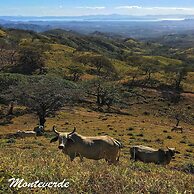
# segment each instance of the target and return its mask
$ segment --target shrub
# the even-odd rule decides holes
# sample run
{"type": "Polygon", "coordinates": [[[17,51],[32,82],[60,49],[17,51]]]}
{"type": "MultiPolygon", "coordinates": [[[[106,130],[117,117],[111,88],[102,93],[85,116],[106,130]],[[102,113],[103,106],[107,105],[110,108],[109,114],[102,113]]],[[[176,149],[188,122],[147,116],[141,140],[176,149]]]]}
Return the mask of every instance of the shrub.
{"type": "Polygon", "coordinates": [[[145,112],[142,114],[147,116],[150,115],[150,112],[145,111],[145,112]]]}
{"type": "Polygon", "coordinates": [[[193,147],[194,147],[194,143],[189,143],[188,146],[193,147]]]}
{"type": "Polygon", "coordinates": [[[186,163],[188,164],[184,164],[181,168],[181,170],[187,173],[189,173],[194,174],[194,163],[186,163]]]}
{"type": "Polygon", "coordinates": [[[135,136],[142,137],[145,135],[142,133],[138,134],[135,136]]]}
{"type": "Polygon", "coordinates": [[[186,141],[185,140],[181,140],[180,143],[185,144],[186,144],[186,141]]]}
{"type": "Polygon", "coordinates": [[[125,130],[131,131],[136,130],[132,127],[130,127],[125,130]]]}
{"type": "Polygon", "coordinates": [[[16,142],[17,141],[13,138],[11,138],[7,140],[7,143],[12,144],[16,142]]]}

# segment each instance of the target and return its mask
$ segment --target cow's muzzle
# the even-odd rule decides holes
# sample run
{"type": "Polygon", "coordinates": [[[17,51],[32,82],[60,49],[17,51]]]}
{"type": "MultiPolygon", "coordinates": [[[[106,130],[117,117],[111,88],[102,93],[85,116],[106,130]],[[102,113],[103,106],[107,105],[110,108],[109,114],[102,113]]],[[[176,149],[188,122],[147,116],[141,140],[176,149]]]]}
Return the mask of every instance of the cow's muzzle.
{"type": "Polygon", "coordinates": [[[64,145],[59,145],[58,147],[59,149],[63,149],[64,147],[64,145]]]}

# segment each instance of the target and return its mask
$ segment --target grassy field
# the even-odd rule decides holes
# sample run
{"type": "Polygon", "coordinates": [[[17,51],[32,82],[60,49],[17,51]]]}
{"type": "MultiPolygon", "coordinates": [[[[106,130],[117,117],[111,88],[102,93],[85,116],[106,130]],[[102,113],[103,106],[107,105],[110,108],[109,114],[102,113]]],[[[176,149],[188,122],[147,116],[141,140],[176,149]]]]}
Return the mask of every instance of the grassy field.
{"type": "MultiPolygon", "coordinates": [[[[194,127],[191,120],[194,116],[194,74],[193,66],[194,51],[193,47],[173,49],[173,46],[166,46],[161,43],[141,42],[133,39],[123,40],[116,37],[98,36],[85,36],[69,31],[59,30],[51,30],[44,33],[37,33],[29,31],[9,29],[10,30],[0,29],[0,42],[4,44],[1,50],[3,68],[1,73],[0,88],[0,112],[0,194],[31,193],[49,194],[66,193],[75,194],[79,193],[98,194],[110,193],[115,194],[180,194],[194,194],[194,127]],[[75,126],[79,134],[87,136],[108,135],[117,139],[123,143],[124,147],[121,151],[120,161],[118,165],[109,165],[104,161],[94,161],[85,159],[82,164],[78,159],[72,162],[58,148],[58,143],[49,144],[54,135],[52,131],[53,124],[60,131],[72,131],[75,126]],[[50,116],[46,122],[46,132],[44,136],[35,138],[9,138],[9,134],[22,130],[33,130],[39,120],[33,112],[34,103],[46,104],[46,102],[40,103],[41,99],[48,99],[53,97],[53,102],[57,104],[59,100],[54,100],[54,94],[59,94],[63,87],[49,87],[56,82],[56,78],[62,82],[65,78],[69,84],[73,80],[77,83],[76,96],[84,96],[83,100],[79,97],[79,105],[71,101],[67,103],[74,103],[74,107],[70,106],[63,107],[59,112],[51,111],[55,116],[50,116]],[[131,146],[139,144],[156,148],[176,148],[177,152],[176,156],[169,165],[165,166],[130,161],[129,151],[131,146]],[[67,179],[70,183],[69,189],[26,189],[9,188],[8,178],[21,178],[30,183],[38,180],[48,182],[52,181],[57,182],[67,179]],[[102,107],[101,112],[97,112],[97,105],[95,97],[87,91],[78,92],[93,87],[86,81],[98,81],[94,79],[100,77],[100,81],[108,84],[102,84],[102,88],[114,102],[108,113],[105,113],[106,103],[102,107]],[[171,132],[177,121],[169,114],[171,110],[174,117],[178,110],[181,114],[180,126],[184,129],[183,133],[171,132]],[[14,116],[8,115],[8,104],[15,96],[19,106],[14,107],[14,116]],[[21,57],[34,59],[34,53],[37,57],[35,68],[29,69],[29,61],[24,61],[21,68],[21,57]],[[175,85],[178,78],[182,80],[177,92],[182,91],[181,97],[174,93],[175,85]],[[34,83],[43,87],[32,91],[27,89],[34,83]],[[26,94],[25,102],[23,93],[17,97],[17,93],[24,85],[26,94]],[[173,67],[180,68],[178,72],[166,71],[166,67],[173,67]],[[180,77],[183,68],[189,72],[187,76],[180,77]],[[117,88],[108,88],[109,84],[118,85],[118,91],[111,91],[117,88]],[[26,103],[30,98],[28,94],[33,92],[32,103],[26,103]],[[10,60],[12,51],[15,55],[14,60],[10,60]],[[23,53],[23,49],[29,49],[29,53],[23,53]],[[41,95],[35,102],[33,97],[41,95]],[[42,67],[37,66],[43,62],[42,67]],[[30,81],[30,85],[24,83],[30,81]],[[38,94],[42,90],[46,92],[38,94]],[[188,63],[189,67],[183,66],[188,63]],[[186,117],[187,121],[182,122],[186,117]],[[43,95],[48,94],[48,98],[43,95]],[[146,71],[147,64],[149,68],[146,71]]],[[[44,106],[40,106],[39,114],[43,112],[44,106]]],[[[65,97],[69,94],[65,90],[65,97]]]]}
{"type": "MultiPolygon", "coordinates": [[[[85,108],[78,107],[70,108],[65,108],[54,118],[49,118],[47,122],[46,130],[50,132],[54,123],[60,131],[71,131],[75,125],[77,132],[83,135],[109,135],[120,140],[125,146],[122,150],[120,161],[118,165],[107,165],[105,161],[94,161],[85,159],[81,164],[78,158],[73,162],[70,162],[69,158],[58,150],[58,143],[49,144],[50,139],[54,134],[48,132],[45,137],[18,139],[0,139],[0,149],[1,187],[2,193],[92,193],[135,193],[194,193],[194,175],[182,171],[187,171],[188,164],[193,164],[194,156],[194,129],[192,125],[185,124],[181,124],[185,129],[184,133],[170,132],[173,124],[169,119],[141,113],[138,106],[131,110],[131,115],[108,114],[95,112],[85,108]],[[156,148],[169,146],[174,147],[180,152],[172,162],[167,166],[160,166],[152,164],[144,164],[140,162],[135,163],[129,160],[129,147],[136,144],[141,144],[155,147],[156,148]],[[7,180],[12,177],[23,178],[28,182],[32,182],[38,180],[49,182],[50,181],[61,181],[66,178],[70,183],[69,189],[36,189],[32,190],[28,189],[9,189],[7,180]]],[[[31,114],[27,114],[13,119],[13,124],[0,127],[0,134],[6,134],[20,130],[32,130],[37,122],[37,118],[31,114]]]]}

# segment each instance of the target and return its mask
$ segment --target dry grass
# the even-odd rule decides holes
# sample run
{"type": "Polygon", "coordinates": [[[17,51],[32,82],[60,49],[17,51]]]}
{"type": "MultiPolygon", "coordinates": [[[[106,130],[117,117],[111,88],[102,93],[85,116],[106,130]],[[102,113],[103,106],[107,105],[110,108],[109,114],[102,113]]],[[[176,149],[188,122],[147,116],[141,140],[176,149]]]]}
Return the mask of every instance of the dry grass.
{"type": "Polygon", "coordinates": [[[171,193],[184,193],[185,191],[192,194],[194,177],[190,175],[180,172],[171,170],[165,167],[159,167],[153,164],[133,163],[123,158],[118,166],[109,166],[104,161],[96,162],[87,160],[83,163],[81,163],[77,160],[72,163],[62,154],[43,139],[37,140],[29,140],[27,141],[21,140],[21,145],[28,142],[28,146],[18,148],[12,147],[6,148],[6,156],[3,152],[0,158],[4,158],[1,163],[3,178],[0,183],[4,186],[4,193],[11,193],[15,190],[7,190],[7,179],[13,177],[21,177],[30,182],[38,180],[45,181],[59,181],[59,182],[65,178],[70,182],[70,187],[66,190],[54,189],[39,190],[41,189],[35,190],[22,189],[17,191],[20,193],[76,193],[127,193],[171,193]],[[41,142],[45,142],[43,146],[41,142]]]}
{"type": "MultiPolygon", "coordinates": [[[[1,187],[2,193],[82,193],[139,193],[190,193],[194,192],[194,177],[178,170],[184,163],[192,163],[194,156],[194,148],[191,146],[194,141],[194,130],[193,126],[187,125],[182,126],[187,129],[183,134],[170,131],[171,121],[165,118],[156,117],[143,115],[137,106],[133,111],[133,116],[125,116],[113,114],[104,114],[77,107],[73,109],[64,109],[54,118],[49,118],[47,122],[47,130],[50,130],[53,124],[56,124],[59,130],[71,131],[76,125],[78,132],[84,135],[102,135],[107,134],[121,140],[126,147],[122,151],[122,155],[119,165],[115,166],[109,166],[103,161],[98,162],[85,159],[82,164],[78,159],[71,163],[68,158],[57,149],[57,143],[51,145],[49,142],[52,135],[50,133],[45,137],[18,139],[12,141],[5,139],[0,139],[0,151],[1,187]],[[129,145],[140,144],[156,147],[176,147],[179,153],[169,166],[163,167],[152,164],[134,163],[129,160],[129,145]],[[15,191],[7,187],[7,180],[11,177],[21,177],[30,183],[37,180],[46,181],[62,181],[64,178],[70,181],[70,187],[66,190],[55,189],[35,190],[28,190],[26,189],[15,191]],[[166,137],[171,135],[172,139],[166,137]]],[[[1,134],[9,133],[18,130],[25,130],[32,129],[36,123],[36,117],[32,115],[24,115],[14,119],[12,125],[0,127],[1,134]]]]}
{"type": "Polygon", "coordinates": [[[184,83],[183,87],[186,91],[190,91],[194,92],[194,83],[193,85],[194,81],[194,73],[190,73],[192,72],[188,73],[187,79],[184,83]]]}
{"type": "Polygon", "coordinates": [[[4,31],[0,29],[0,37],[5,37],[6,36],[6,32],[4,32],[4,31]]]}

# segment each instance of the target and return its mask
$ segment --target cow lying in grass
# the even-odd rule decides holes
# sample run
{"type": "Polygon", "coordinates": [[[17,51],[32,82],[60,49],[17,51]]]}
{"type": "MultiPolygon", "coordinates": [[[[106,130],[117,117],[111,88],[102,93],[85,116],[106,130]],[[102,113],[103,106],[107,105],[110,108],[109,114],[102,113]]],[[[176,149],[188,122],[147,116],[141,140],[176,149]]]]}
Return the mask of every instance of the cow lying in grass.
{"type": "Polygon", "coordinates": [[[132,159],[136,161],[138,160],[143,162],[146,163],[150,163],[161,164],[166,165],[164,164],[169,164],[172,158],[174,157],[175,153],[175,149],[173,148],[168,148],[166,151],[162,149],[155,149],[148,147],[140,145],[139,146],[135,146],[131,147],[130,152],[131,156],[131,160],[132,159]]]}
{"type": "Polygon", "coordinates": [[[15,137],[23,138],[28,137],[36,137],[36,132],[32,131],[22,131],[18,130],[14,135],[15,135],[15,137]]]}
{"type": "Polygon", "coordinates": [[[33,137],[40,136],[38,135],[43,135],[44,131],[44,127],[42,126],[39,126],[35,127],[33,131],[22,131],[18,130],[15,134],[11,134],[17,138],[33,137]]]}
{"type": "Polygon", "coordinates": [[[53,130],[57,136],[50,141],[51,143],[59,140],[59,144],[58,148],[62,150],[64,154],[68,155],[72,162],[76,157],[80,157],[81,162],[82,161],[84,157],[88,159],[98,160],[103,159],[104,159],[110,164],[116,164],[119,160],[119,152],[122,145],[120,142],[113,138],[108,136],[103,136],[89,137],[83,136],[77,133],[76,132],[76,127],[72,132],[68,133],[65,133],[59,132],[56,130],[54,126],[53,125],[53,130]]]}
{"type": "Polygon", "coordinates": [[[37,138],[35,137],[41,135],[44,133],[40,133],[40,130],[42,130],[42,127],[38,127],[34,128],[34,131],[22,131],[18,130],[17,132],[10,134],[5,135],[8,137],[6,138],[22,138],[29,137],[33,137],[37,138]]]}

